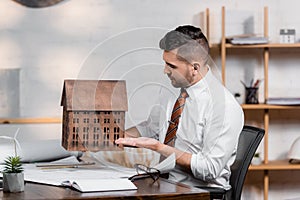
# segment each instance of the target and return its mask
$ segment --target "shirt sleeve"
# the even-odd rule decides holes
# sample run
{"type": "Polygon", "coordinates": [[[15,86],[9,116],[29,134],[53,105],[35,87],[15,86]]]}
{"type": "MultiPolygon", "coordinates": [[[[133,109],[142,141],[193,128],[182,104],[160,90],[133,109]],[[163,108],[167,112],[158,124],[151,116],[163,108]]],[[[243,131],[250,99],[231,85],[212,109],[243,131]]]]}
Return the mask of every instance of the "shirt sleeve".
{"type": "MultiPolygon", "coordinates": [[[[233,162],[235,156],[238,140],[239,135],[242,129],[244,122],[244,115],[242,110],[239,104],[235,100],[228,96],[225,101],[221,102],[216,102],[213,106],[212,104],[211,113],[207,122],[204,134],[203,143],[203,149],[198,153],[192,155],[191,162],[191,168],[192,172],[195,177],[203,180],[208,182],[211,180],[213,180],[219,176],[226,166],[228,162],[233,162]]],[[[233,163],[229,163],[229,167],[230,165],[233,163]]]]}

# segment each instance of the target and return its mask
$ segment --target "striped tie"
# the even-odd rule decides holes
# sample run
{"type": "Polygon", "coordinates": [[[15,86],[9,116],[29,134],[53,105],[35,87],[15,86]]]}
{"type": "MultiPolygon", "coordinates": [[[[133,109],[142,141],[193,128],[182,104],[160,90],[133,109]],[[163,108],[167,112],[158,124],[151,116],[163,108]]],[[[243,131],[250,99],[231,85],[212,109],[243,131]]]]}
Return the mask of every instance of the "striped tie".
{"type": "Polygon", "coordinates": [[[185,89],[181,88],[181,92],[180,95],[176,101],[172,111],[171,120],[169,121],[169,125],[166,136],[164,142],[164,144],[175,147],[174,146],[176,137],[176,133],[178,128],[179,120],[181,116],[185,103],[185,101],[188,96],[188,95],[185,89]]]}

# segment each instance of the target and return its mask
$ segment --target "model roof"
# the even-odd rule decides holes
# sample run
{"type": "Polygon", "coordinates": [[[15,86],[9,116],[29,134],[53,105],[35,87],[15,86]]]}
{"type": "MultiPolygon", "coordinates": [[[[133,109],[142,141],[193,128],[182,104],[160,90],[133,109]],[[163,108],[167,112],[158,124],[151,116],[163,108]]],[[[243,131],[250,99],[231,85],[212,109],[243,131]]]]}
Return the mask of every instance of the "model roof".
{"type": "Polygon", "coordinates": [[[61,105],[65,107],[67,111],[73,110],[74,111],[127,111],[128,109],[127,97],[126,88],[126,82],[123,80],[65,80],[64,83],[61,102],[61,105]]]}

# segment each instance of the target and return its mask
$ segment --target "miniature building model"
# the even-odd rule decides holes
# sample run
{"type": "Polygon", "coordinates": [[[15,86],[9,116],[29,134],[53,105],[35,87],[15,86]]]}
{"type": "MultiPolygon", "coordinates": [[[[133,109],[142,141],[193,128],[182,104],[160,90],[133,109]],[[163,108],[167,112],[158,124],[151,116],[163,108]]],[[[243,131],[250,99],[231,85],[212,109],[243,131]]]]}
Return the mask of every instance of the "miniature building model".
{"type": "Polygon", "coordinates": [[[294,43],[296,42],[296,38],[295,40],[296,37],[295,34],[296,36],[296,30],[294,29],[280,29],[280,43],[294,43]]]}
{"type": "Polygon", "coordinates": [[[125,116],[125,112],[128,108],[127,102],[126,85],[125,81],[101,80],[65,80],[64,83],[61,104],[63,107],[62,146],[66,149],[72,151],[88,151],[113,150],[122,149],[122,146],[117,145],[114,141],[120,137],[124,137],[125,116]]]}

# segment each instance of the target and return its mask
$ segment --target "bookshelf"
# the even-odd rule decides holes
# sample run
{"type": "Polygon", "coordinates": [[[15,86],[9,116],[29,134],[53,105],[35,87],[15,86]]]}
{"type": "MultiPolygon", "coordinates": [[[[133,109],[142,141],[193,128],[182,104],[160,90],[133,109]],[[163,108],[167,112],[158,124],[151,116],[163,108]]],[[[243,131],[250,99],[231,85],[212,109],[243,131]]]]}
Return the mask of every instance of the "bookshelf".
{"type": "MultiPolygon", "coordinates": [[[[258,170],[263,171],[263,187],[264,199],[268,200],[269,188],[269,177],[270,179],[269,171],[284,170],[300,170],[300,165],[289,164],[288,160],[269,160],[269,144],[269,135],[270,111],[273,110],[287,110],[300,109],[300,106],[294,105],[289,105],[285,106],[281,105],[271,105],[264,103],[259,104],[243,104],[241,105],[244,111],[250,110],[259,111],[262,113],[263,127],[266,131],[263,144],[264,148],[264,154],[263,163],[257,166],[251,165],[248,170],[258,170]]],[[[271,49],[289,49],[300,48],[300,43],[287,44],[275,43],[260,44],[246,45],[234,45],[226,42],[225,28],[225,7],[222,7],[222,28],[221,53],[222,77],[223,84],[226,85],[226,57],[228,53],[227,50],[230,49],[261,49],[263,54],[264,88],[264,96],[265,102],[268,98],[269,75],[268,72],[269,68],[270,52],[271,49]]],[[[263,24],[264,30],[264,36],[268,38],[268,29],[269,25],[268,12],[268,7],[264,7],[264,20],[263,24]]],[[[248,114],[245,112],[245,116],[248,114]]]]}

